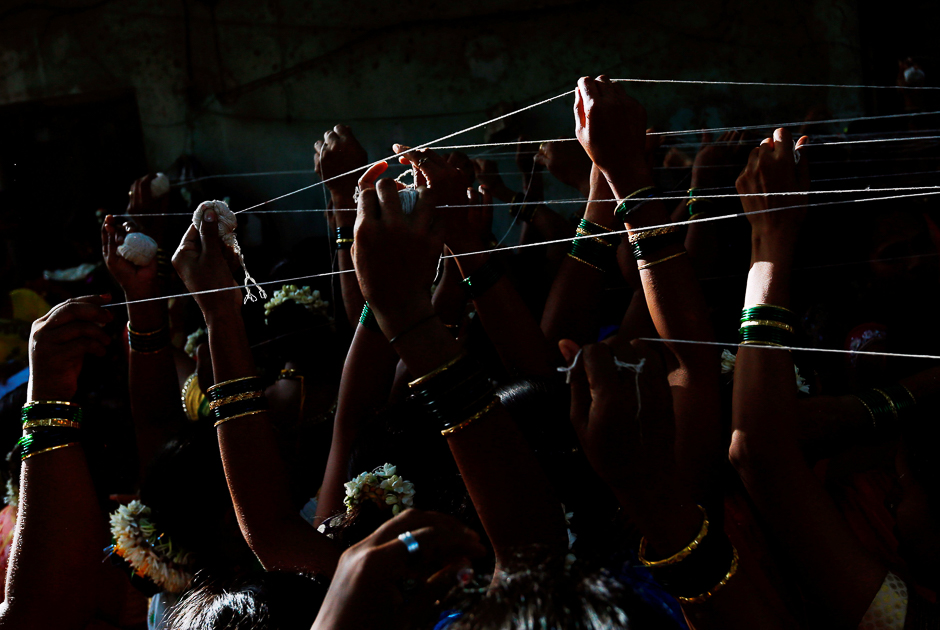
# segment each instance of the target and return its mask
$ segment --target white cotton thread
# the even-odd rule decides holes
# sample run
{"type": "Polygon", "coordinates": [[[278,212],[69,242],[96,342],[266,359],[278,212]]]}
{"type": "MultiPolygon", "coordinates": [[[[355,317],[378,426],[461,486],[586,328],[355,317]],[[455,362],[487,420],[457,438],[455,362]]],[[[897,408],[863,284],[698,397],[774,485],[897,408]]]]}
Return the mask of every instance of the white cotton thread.
{"type": "Polygon", "coordinates": [[[244,280],[244,286],[246,290],[245,303],[258,300],[251,290],[252,285],[257,288],[261,298],[266,298],[267,295],[263,289],[248,272],[243,253],[237,240],[235,233],[237,226],[237,218],[224,201],[213,200],[202,202],[193,213],[192,222],[196,229],[200,231],[205,211],[211,210],[215,211],[219,234],[224,244],[231,248],[238,258],[245,275],[244,280]]]}
{"type": "MultiPolygon", "coordinates": [[[[646,357],[641,358],[637,363],[629,363],[621,360],[614,356],[613,361],[618,371],[627,370],[633,372],[635,376],[636,396],[637,404],[636,419],[639,420],[642,407],[641,396],[641,392],[639,380],[640,374],[644,369],[646,362],[646,357]]],[[[566,367],[557,367],[556,370],[560,373],[564,373],[566,378],[566,385],[571,383],[572,374],[576,367],[583,353],[583,348],[580,347],[571,364],[566,367]]]]}
{"type": "Polygon", "coordinates": [[[167,176],[162,173],[157,173],[150,183],[151,196],[155,199],[161,198],[169,193],[171,185],[167,176]]]}
{"type": "Polygon", "coordinates": [[[136,266],[143,267],[148,265],[153,260],[157,253],[158,245],[154,239],[147,235],[141,232],[133,232],[126,235],[122,244],[117,249],[118,254],[136,266]]]}

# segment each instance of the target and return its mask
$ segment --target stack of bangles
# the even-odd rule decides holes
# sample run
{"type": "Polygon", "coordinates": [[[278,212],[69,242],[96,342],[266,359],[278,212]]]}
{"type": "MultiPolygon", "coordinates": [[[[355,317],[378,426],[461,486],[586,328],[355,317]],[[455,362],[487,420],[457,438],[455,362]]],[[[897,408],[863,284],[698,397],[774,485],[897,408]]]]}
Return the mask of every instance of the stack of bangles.
{"type": "Polygon", "coordinates": [[[909,419],[918,403],[908,388],[900,384],[880,387],[868,389],[854,396],[865,408],[872,420],[872,426],[876,435],[883,437],[895,435],[900,428],[900,422],[909,419]]]}
{"type": "Polygon", "coordinates": [[[361,313],[359,321],[360,325],[369,330],[381,333],[381,330],[373,313],[367,301],[366,302],[361,313]]]}
{"type": "Polygon", "coordinates": [[[443,436],[448,437],[462,430],[494,409],[500,401],[494,392],[494,388],[480,365],[463,352],[455,358],[425,375],[409,383],[413,399],[428,412],[431,417],[438,422],[443,436]]]}
{"type": "Polygon", "coordinates": [[[660,257],[662,250],[675,246],[683,245],[683,236],[679,230],[679,226],[672,225],[659,228],[632,231],[629,236],[629,240],[634,257],[638,261],[648,261],[637,266],[640,271],[679,257],[687,253],[685,249],[679,252],[660,257]]]}
{"type": "Polygon", "coordinates": [[[637,556],[642,565],[648,568],[659,583],[682,604],[697,604],[705,602],[713,596],[731,580],[738,570],[739,560],[738,552],[720,529],[709,530],[710,523],[705,508],[698,505],[704,519],[697,535],[688,545],[678,552],[664,559],[654,560],[647,558],[647,542],[645,537],[641,539],[637,556]]]}
{"type": "Polygon", "coordinates": [[[219,383],[207,389],[206,395],[209,400],[210,412],[216,427],[231,420],[265,412],[267,408],[267,403],[261,378],[256,377],[244,377],[219,383]]]}
{"type": "Polygon", "coordinates": [[[658,198],[660,192],[653,186],[649,186],[640,189],[632,193],[620,201],[615,210],[615,215],[618,219],[623,220],[629,215],[651,200],[658,198]]]}
{"type": "Polygon", "coordinates": [[[336,237],[335,242],[337,250],[351,249],[354,241],[354,228],[350,227],[336,227],[336,237]]]}
{"type": "Polygon", "coordinates": [[[698,189],[694,188],[690,188],[688,192],[689,199],[686,205],[689,214],[688,221],[693,221],[700,216],[705,215],[707,211],[700,209],[703,204],[712,204],[711,200],[705,199],[699,199],[695,197],[695,193],[698,189]]]}
{"type": "Polygon", "coordinates": [[[515,193],[510,201],[509,214],[513,219],[517,218],[527,223],[531,223],[536,212],[540,205],[538,202],[516,202],[521,193],[515,193]]]}
{"type": "Polygon", "coordinates": [[[588,266],[603,272],[608,270],[617,268],[616,257],[616,250],[621,238],[607,228],[583,218],[576,231],[577,238],[573,240],[568,256],[588,266]]]}
{"type": "Polygon", "coordinates": [[[743,308],[740,321],[739,336],[741,345],[766,345],[784,347],[790,347],[794,345],[795,335],[796,317],[793,312],[785,308],[766,304],[758,304],[743,308]]]}
{"type": "Polygon", "coordinates": [[[127,327],[129,346],[132,351],[141,354],[154,354],[170,346],[169,326],[165,325],[158,329],[151,331],[140,331],[134,330],[128,321],[127,327]]]}
{"type": "Polygon", "coordinates": [[[21,451],[21,459],[25,460],[35,455],[80,444],[82,411],[80,406],[74,403],[62,401],[29,401],[22,407],[23,435],[17,444],[21,451]]]}

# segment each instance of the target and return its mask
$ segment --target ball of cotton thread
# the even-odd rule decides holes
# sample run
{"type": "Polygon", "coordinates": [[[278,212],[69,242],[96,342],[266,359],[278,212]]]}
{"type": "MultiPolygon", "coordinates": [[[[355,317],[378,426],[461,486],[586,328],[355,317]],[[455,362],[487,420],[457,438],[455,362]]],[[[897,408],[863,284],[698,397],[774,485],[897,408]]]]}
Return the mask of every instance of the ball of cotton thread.
{"type": "Polygon", "coordinates": [[[141,267],[146,266],[153,260],[156,255],[158,247],[157,242],[146,234],[139,232],[132,232],[125,236],[123,244],[117,248],[118,254],[133,264],[141,267]]]}
{"type": "Polygon", "coordinates": [[[162,197],[168,194],[170,190],[170,182],[167,176],[162,173],[157,173],[155,177],[151,180],[150,185],[151,194],[152,198],[157,199],[162,197]]]}
{"type": "Polygon", "coordinates": [[[202,202],[194,211],[192,222],[197,230],[201,229],[204,213],[209,210],[213,210],[216,215],[220,239],[234,251],[245,274],[244,285],[246,292],[245,302],[258,300],[251,290],[251,286],[256,287],[261,297],[266,299],[267,293],[248,272],[243,253],[238,243],[235,233],[237,226],[237,218],[224,201],[213,200],[202,202]]]}

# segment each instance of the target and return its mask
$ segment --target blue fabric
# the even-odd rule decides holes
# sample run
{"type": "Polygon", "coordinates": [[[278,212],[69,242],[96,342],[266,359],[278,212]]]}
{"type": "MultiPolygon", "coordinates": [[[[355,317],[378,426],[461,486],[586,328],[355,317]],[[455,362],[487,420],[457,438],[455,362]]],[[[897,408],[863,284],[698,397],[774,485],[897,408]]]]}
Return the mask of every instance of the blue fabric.
{"type": "Polygon", "coordinates": [[[459,618],[463,615],[463,611],[457,610],[448,610],[441,613],[438,623],[434,626],[433,630],[445,630],[459,618]]]}

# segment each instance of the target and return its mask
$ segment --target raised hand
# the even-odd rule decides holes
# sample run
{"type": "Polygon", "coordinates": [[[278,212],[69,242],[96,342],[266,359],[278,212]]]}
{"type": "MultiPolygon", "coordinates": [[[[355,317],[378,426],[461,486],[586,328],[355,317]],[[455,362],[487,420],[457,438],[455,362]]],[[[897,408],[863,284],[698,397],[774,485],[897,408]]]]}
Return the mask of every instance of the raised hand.
{"type": "Polygon", "coordinates": [[[70,401],[76,392],[80,372],[86,353],[103,357],[112,338],[101,327],[113,320],[113,313],[101,307],[111,301],[109,295],[76,298],[60,304],[32,324],[29,348],[30,375],[28,399],[70,401]]]}
{"type": "Polygon", "coordinates": [[[184,283],[187,289],[194,297],[204,314],[222,308],[234,308],[237,313],[242,305],[242,296],[225,255],[226,246],[222,241],[219,234],[217,213],[210,209],[204,212],[200,231],[191,223],[172,258],[172,264],[184,283]],[[224,288],[230,290],[201,293],[201,292],[224,288]]]}
{"type": "Polygon", "coordinates": [[[165,218],[162,214],[167,213],[169,196],[165,195],[158,198],[153,197],[151,186],[156,174],[149,174],[138,179],[133,183],[129,192],[129,199],[126,213],[134,220],[141,231],[150,236],[159,243],[163,241],[165,218]]]}
{"type": "Polygon", "coordinates": [[[728,131],[721,134],[715,142],[711,133],[703,133],[701,140],[702,144],[693,162],[691,188],[700,188],[722,186],[732,178],[731,173],[736,173],[745,159],[747,147],[746,141],[748,137],[746,132],[734,131],[728,131]]]}
{"type": "Polygon", "coordinates": [[[443,184],[446,180],[436,178],[438,172],[432,169],[431,181],[440,182],[436,188],[419,187],[419,199],[413,212],[407,216],[403,213],[395,181],[386,178],[379,180],[374,187],[368,186],[388,165],[377,163],[360,180],[360,194],[352,255],[362,294],[373,309],[384,333],[390,337],[419,318],[433,313],[429,291],[443,247],[442,239],[432,229],[440,189],[448,189],[443,184]]]}
{"type": "Polygon", "coordinates": [[[329,590],[314,624],[314,630],[327,628],[335,630],[355,629],[362,630],[388,627],[388,620],[397,617],[404,601],[399,586],[403,580],[412,580],[419,586],[415,596],[420,597],[432,576],[442,570],[486,554],[477,534],[452,517],[441,514],[410,509],[389,520],[363,541],[351,547],[341,556],[329,590]],[[418,548],[413,554],[397,536],[407,533],[411,534],[418,548]],[[369,606],[361,605],[368,600],[369,606]]]}
{"type": "Polygon", "coordinates": [[[480,183],[481,187],[486,190],[494,197],[506,202],[510,202],[516,193],[509,188],[505,183],[499,173],[498,165],[495,161],[482,159],[474,159],[473,164],[476,174],[476,178],[480,183]]]}
{"type": "Polygon", "coordinates": [[[547,168],[554,177],[563,183],[576,189],[585,197],[589,196],[591,171],[593,164],[591,159],[580,144],[572,142],[545,142],[540,145],[539,150],[535,157],[535,162],[547,168]]]}
{"type": "Polygon", "coordinates": [[[648,174],[648,167],[645,159],[646,145],[646,112],[640,103],[631,97],[619,86],[615,85],[605,76],[601,75],[596,80],[582,76],[575,91],[574,113],[577,139],[593,162],[602,170],[609,180],[636,173],[648,174]]]}
{"type": "Polygon", "coordinates": [[[739,194],[756,196],[742,196],[741,201],[747,216],[755,235],[773,233],[794,242],[806,209],[796,208],[775,212],[760,212],[767,209],[797,206],[803,202],[800,195],[758,196],[763,193],[807,191],[809,187],[808,162],[804,155],[797,165],[794,153],[800,151],[809,140],[805,135],[794,145],[791,134],[784,128],[775,129],[773,137],[764,139],[758,147],[752,150],[746,167],[737,180],[736,187],[739,194]]]}
{"type": "MultiPolygon", "coordinates": [[[[314,144],[315,156],[315,169],[322,179],[327,180],[331,178],[363,166],[367,163],[367,155],[365,150],[354,136],[351,128],[345,125],[340,124],[324,133],[324,140],[319,140],[314,144]]],[[[355,173],[327,181],[326,185],[336,203],[341,202],[350,203],[358,178],[355,173]]]]}
{"type": "Polygon", "coordinates": [[[114,279],[120,286],[129,300],[145,299],[159,295],[159,290],[157,276],[157,261],[155,257],[147,266],[139,267],[130,262],[118,253],[118,248],[122,245],[127,234],[140,231],[135,222],[128,221],[119,226],[117,218],[112,215],[107,215],[102,225],[101,232],[102,254],[106,267],[114,279]]]}

